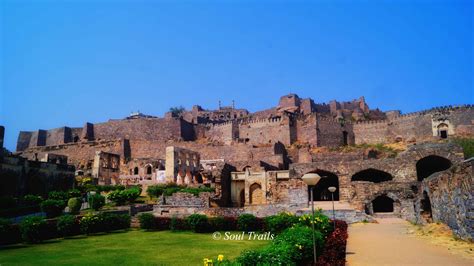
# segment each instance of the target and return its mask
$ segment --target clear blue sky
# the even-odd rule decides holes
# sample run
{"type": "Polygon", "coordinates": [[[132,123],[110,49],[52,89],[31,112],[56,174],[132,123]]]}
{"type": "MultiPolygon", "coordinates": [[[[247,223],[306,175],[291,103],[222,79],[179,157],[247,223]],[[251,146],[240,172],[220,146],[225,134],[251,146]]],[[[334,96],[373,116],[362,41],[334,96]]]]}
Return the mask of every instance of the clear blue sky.
{"type": "Polygon", "coordinates": [[[292,92],[324,103],[332,99],[349,100],[364,95],[370,107],[386,110],[397,109],[407,112],[443,105],[473,103],[473,1],[310,1],[224,1],[220,3],[209,1],[53,1],[17,1],[1,0],[0,108],[0,123],[6,127],[6,148],[15,150],[18,131],[54,128],[64,126],[82,126],[86,121],[99,122],[126,116],[133,110],[161,116],[172,106],[182,105],[189,109],[195,103],[207,108],[216,108],[219,100],[228,105],[234,98],[237,106],[254,111],[275,106],[280,96],[292,92]]]}

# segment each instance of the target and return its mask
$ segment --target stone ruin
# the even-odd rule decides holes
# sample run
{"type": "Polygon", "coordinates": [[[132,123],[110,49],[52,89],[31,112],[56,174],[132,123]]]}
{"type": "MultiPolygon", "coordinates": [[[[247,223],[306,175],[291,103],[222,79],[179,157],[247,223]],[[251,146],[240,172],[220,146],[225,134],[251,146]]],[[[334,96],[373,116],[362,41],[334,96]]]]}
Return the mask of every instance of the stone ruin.
{"type": "MultiPolygon", "coordinates": [[[[170,182],[191,186],[205,185],[215,188],[215,193],[202,200],[199,208],[186,208],[186,212],[236,215],[242,212],[250,212],[263,216],[283,210],[307,212],[309,197],[308,188],[300,178],[307,173],[318,173],[323,178],[315,188],[314,199],[323,210],[330,209],[329,186],[336,186],[335,198],[338,217],[350,221],[369,219],[373,215],[389,213],[417,223],[440,221],[447,223],[463,238],[473,238],[472,229],[466,229],[473,224],[472,209],[472,165],[464,161],[462,148],[449,142],[454,137],[472,138],[474,134],[474,109],[472,105],[438,107],[404,115],[399,111],[384,111],[370,108],[363,97],[347,102],[316,103],[312,98],[301,98],[294,93],[281,97],[276,107],[255,112],[236,108],[234,103],[230,106],[221,106],[216,110],[207,110],[197,105],[180,113],[166,113],[163,118],[135,113],[124,119],[112,119],[103,123],[85,123],[83,127],[66,127],[28,132],[23,131],[19,134],[16,155],[26,158],[44,158],[46,153],[67,156],[68,162],[84,173],[90,173],[96,182],[106,184],[145,185],[170,182]],[[376,148],[382,144],[397,144],[406,148],[392,154],[376,148]],[[450,177],[462,188],[453,190],[450,177]],[[468,214],[454,216],[449,214],[455,210],[468,214]]],[[[186,202],[195,202],[183,196],[166,200],[174,206],[160,206],[162,212],[179,214],[186,202]]]]}

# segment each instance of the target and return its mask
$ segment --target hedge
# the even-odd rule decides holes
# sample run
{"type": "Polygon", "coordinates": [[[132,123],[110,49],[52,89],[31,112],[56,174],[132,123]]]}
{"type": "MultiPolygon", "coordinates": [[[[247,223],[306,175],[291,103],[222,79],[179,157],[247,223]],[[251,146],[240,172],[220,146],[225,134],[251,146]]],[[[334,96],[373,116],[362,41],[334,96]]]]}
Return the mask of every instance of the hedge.
{"type": "Polygon", "coordinates": [[[336,220],[336,229],[328,235],[322,254],[318,257],[317,266],[344,266],[346,262],[346,247],[348,235],[348,226],[346,222],[338,220],[336,220]]]}

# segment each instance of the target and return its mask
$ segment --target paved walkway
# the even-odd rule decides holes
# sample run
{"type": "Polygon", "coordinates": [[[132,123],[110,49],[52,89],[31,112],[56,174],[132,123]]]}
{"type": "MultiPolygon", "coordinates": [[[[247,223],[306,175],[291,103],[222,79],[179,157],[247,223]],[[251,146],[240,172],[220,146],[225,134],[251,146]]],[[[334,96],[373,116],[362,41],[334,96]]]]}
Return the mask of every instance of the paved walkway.
{"type": "Polygon", "coordinates": [[[416,236],[407,234],[407,231],[411,225],[406,221],[396,218],[379,219],[379,224],[358,224],[350,225],[349,230],[349,236],[347,250],[347,265],[351,266],[364,265],[446,265],[474,265],[474,257],[470,258],[452,254],[447,247],[438,246],[416,236]]]}

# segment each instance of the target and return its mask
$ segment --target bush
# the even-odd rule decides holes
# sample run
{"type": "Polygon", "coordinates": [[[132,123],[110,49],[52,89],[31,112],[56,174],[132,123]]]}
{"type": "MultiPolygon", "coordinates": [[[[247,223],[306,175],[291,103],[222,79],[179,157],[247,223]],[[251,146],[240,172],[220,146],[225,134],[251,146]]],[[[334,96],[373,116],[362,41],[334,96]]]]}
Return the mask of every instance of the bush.
{"type": "Polygon", "coordinates": [[[238,230],[245,231],[257,231],[259,230],[258,225],[258,221],[256,217],[254,215],[250,214],[242,214],[238,217],[237,222],[237,226],[238,230]]]}
{"type": "MultiPolygon", "coordinates": [[[[298,251],[297,254],[291,254],[293,261],[301,262],[311,260],[313,257],[313,233],[312,228],[305,226],[294,226],[285,230],[273,240],[273,245],[291,244],[289,245],[298,247],[298,251]]],[[[315,237],[318,254],[320,254],[324,243],[324,236],[320,231],[315,231],[315,237]]]]}
{"type": "Polygon", "coordinates": [[[150,213],[143,213],[138,216],[140,224],[140,228],[142,229],[149,230],[153,230],[157,228],[157,225],[156,220],[154,215],[150,213]]]}
{"type": "Polygon", "coordinates": [[[175,231],[189,230],[189,226],[186,222],[186,220],[180,218],[174,217],[172,217],[170,221],[170,230],[175,231]]]}
{"type": "Polygon", "coordinates": [[[105,197],[101,195],[98,193],[94,194],[89,195],[88,200],[89,205],[92,209],[97,211],[105,205],[105,197]]]}
{"type": "Polygon", "coordinates": [[[68,198],[77,198],[82,197],[82,195],[81,191],[80,191],[76,189],[72,189],[68,191],[68,198]]]}
{"type": "Polygon", "coordinates": [[[65,202],[69,199],[69,196],[67,192],[61,191],[50,191],[48,195],[48,199],[55,200],[61,200],[65,202]]]}
{"type": "Polygon", "coordinates": [[[21,236],[24,241],[30,243],[36,243],[40,242],[44,240],[47,232],[47,224],[43,217],[34,216],[32,217],[28,217],[23,220],[20,225],[21,236]]]}
{"type": "Polygon", "coordinates": [[[39,205],[43,200],[44,199],[40,196],[32,195],[25,195],[22,200],[22,204],[26,206],[35,205],[39,205]]]}
{"type": "Polygon", "coordinates": [[[57,225],[57,230],[60,235],[66,237],[66,236],[70,236],[78,234],[80,231],[79,225],[77,221],[76,222],[76,217],[72,215],[63,215],[58,218],[57,225]]]}
{"type": "Polygon", "coordinates": [[[61,215],[64,209],[66,204],[63,200],[59,200],[49,199],[44,201],[40,204],[42,211],[46,213],[47,218],[53,218],[58,216],[61,215]]]}
{"type": "Polygon", "coordinates": [[[327,216],[323,214],[321,210],[320,210],[315,211],[314,219],[311,214],[306,214],[299,217],[299,224],[305,225],[309,227],[311,227],[311,221],[313,221],[315,226],[315,230],[320,231],[325,236],[328,234],[331,229],[330,220],[327,216]]]}
{"type": "Polygon", "coordinates": [[[265,226],[266,230],[267,230],[274,234],[277,234],[281,232],[295,224],[298,223],[298,217],[288,212],[282,212],[282,213],[275,215],[266,217],[265,220],[265,226]]]}
{"type": "Polygon", "coordinates": [[[213,217],[209,218],[209,228],[215,231],[218,231],[231,230],[226,228],[226,219],[223,217],[213,217]]]}
{"type": "Polygon", "coordinates": [[[21,237],[20,233],[18,229],[18,226],[12,225],[12,222],[8,219],[6,219],[0,218],[0,245],[7,244],[17,243],[21,241],[21,237]]]}
{"type": "Polygon", "coordinates": [[[68,202],[69,211],[70,213],[75,214],[79,213],[80,210],[82,205],[82,199],[80,198],[70,198],[68,202]]]}
{"type": "Polygon", "coordinates": [[[159,230],[170,230],[171,218],[167,217],[155,217],[156,229],[159,230]]]}
{"type": "Polygon", "coordinates": [[[162,185],[154,185],[152,186],[148,186],[147,191],[146,191],[148,196],[151,198],[155,197],[159,197],[163,194],[164,190],[164,186],[162,185]]]}
{"type": "Polygon", "coordinates": [[[199,232],[197,233],[207,232],[209,227],[208,219],[206,215],[196,214],[191,214],[193,215],[188,216],[186,220],[186,221],[190,228],[193,232],[199,232]]]}
{"type": "Polygon", "coordinates": [[[474,157],[474,138],[454,138],[452,141],[456,144],[461,146],[463,149],[464,153],[464,157],[467,159],[473,157],[474,157]]]}
{"type": "Polygon", "coordinates": [[[133,187],[128,189],[122,190],[117,190],[110,192],[107,196],[108,199],[112,201],[117,205],[122,205],[128,202],[132,203],[133,202],[140,196],[141,190],[139,187],[133,187]]]}
{"type": "Polygon", "coordinates": [[[82,217],[80,221],[80,228],[81,232],[85,234],[89,234],[101,232],[107,232],[115,230],[125,229],[130,227],[130,219],[131,221],[130,215],[126,214],[119,214],[107,213],[93,214],[89,213],[82,217]]]}
{"type": "Polygon", "coordinates": [[[336,229],[327,237],[325,246],[321,256],[318,257],[318,261],[317,265],[324,266],[328,265],[343,266],[345,265],[346,251],[346,247],[348,235],[347,230],[347,223],[343,221],[336,220],[336,229]]]}

